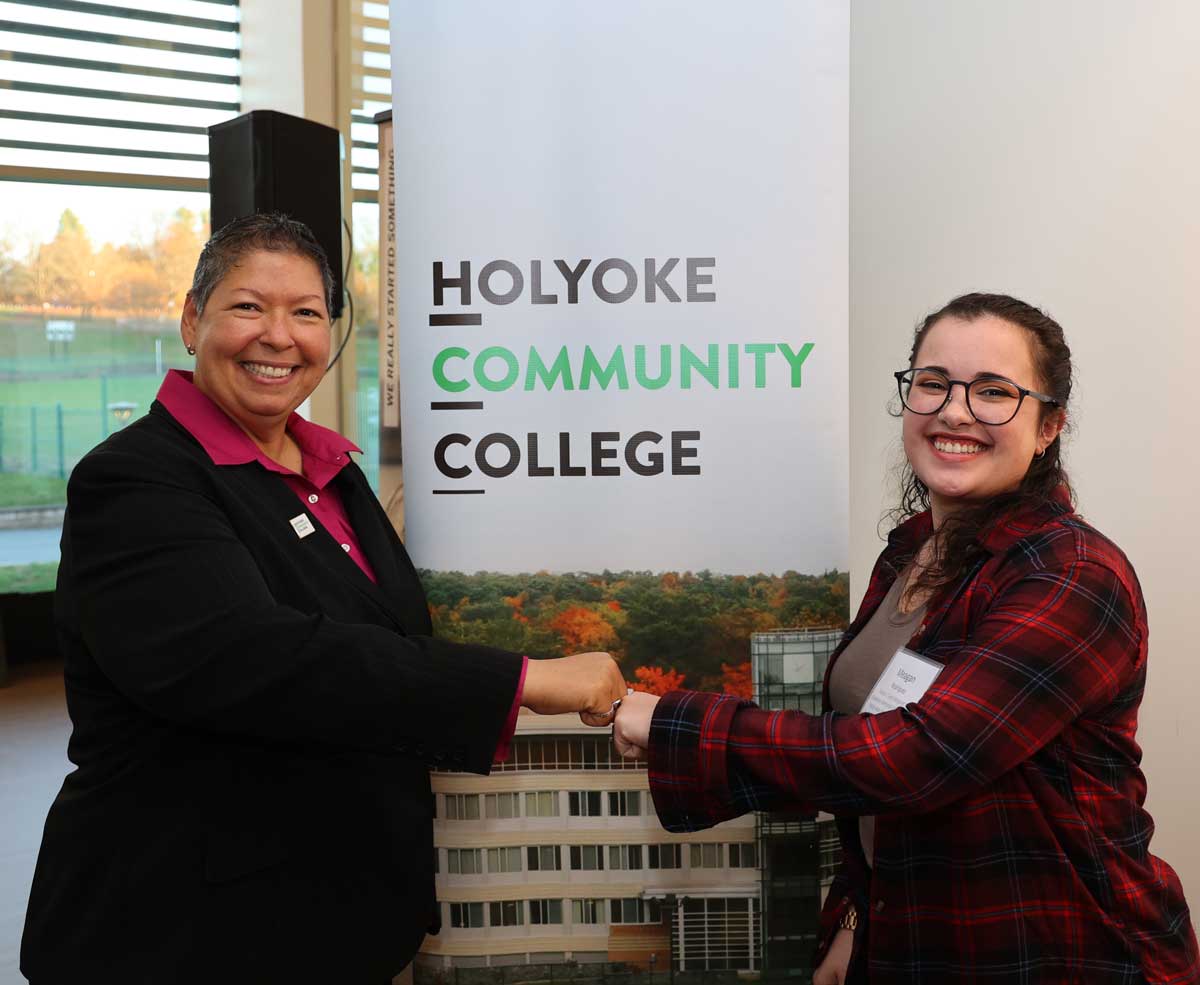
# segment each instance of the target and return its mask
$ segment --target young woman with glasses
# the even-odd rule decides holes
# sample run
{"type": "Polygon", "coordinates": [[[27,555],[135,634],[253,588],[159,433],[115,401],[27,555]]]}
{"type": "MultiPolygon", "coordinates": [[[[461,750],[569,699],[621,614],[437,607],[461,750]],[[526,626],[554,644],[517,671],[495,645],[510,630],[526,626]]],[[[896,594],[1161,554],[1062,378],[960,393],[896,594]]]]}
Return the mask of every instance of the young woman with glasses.
{"type": "Polygon", "coordinates": [[[814,983],[1014,982],[1039,983],[1196,983],[1200,978],[1196,938],[1177,875],[1148,851],[1152,828],[1135,731],[1146,678],[1147,621],[1138,579],[1123,552],[1075,513],[1060,451],[1071,386],[1071,358],[1060,325],[1036,308],[1008,296],[972,294],[957,298],[925,319],[916,332],[908,368],[897,372],[907,469],[897,525],[876,565],[861,608],[828,665],[822,715],[765,711],[730,696],[689,692],[628,695],[618,711],[614,734],[621,753],[647,757],[656,810],[669,831],[696,830],[752,810],[824,810],[837,815],[844,860],[824,907],[814,983]],[[898,668],[938,674],[919,700],[875,713],[861,713],[878,680],[898,668]]]}

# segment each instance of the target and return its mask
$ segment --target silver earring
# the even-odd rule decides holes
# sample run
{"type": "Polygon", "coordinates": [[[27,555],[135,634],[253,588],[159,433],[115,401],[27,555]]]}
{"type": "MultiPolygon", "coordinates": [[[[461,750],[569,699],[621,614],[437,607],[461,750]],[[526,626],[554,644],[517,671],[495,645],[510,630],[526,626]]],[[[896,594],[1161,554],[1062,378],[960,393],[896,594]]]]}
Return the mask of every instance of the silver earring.
{"type": "Polygon", "coordinates": [[[1043,450],[1036,453],[1034,457],[1038,459],[1042,459],[1045,455],[1045,448],[1043,450]]]}
{"type": "Polygon", "coordinates": [[[186,346],[186,350],[189,355],[195,355],[196,351],[195,346],[186,346]]]}

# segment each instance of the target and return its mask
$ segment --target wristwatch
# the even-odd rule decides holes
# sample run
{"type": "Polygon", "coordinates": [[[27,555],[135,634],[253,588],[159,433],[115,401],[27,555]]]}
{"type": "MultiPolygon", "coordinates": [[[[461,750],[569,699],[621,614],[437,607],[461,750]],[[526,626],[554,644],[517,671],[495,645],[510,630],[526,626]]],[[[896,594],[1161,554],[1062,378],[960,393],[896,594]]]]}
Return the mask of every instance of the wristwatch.
{"type": "Polygon", "coordinates": [[[858,914],[855,906],[852,903],[843,913],[837,924],[839,929],[856,930],[858,925],[858,914]]]}

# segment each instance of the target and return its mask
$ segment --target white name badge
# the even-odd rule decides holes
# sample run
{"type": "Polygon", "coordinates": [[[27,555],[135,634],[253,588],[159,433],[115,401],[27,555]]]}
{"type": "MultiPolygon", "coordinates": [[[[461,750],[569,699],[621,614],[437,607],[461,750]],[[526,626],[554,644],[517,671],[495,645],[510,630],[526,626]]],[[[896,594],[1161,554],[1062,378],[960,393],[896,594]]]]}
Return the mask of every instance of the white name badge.
{"type": "Polygon", "coordinates": [[[902,646],[895,653],[876,682],[861,709],[861,713],[880,714],[919,700],[940,674],[944,666],[902,646]]]}
{"type": "Polygon", "coordinates": [[[299,538],[302,539],[315,532],[315,528],[308,516],[302,513],[289,521],[299,538]]]}

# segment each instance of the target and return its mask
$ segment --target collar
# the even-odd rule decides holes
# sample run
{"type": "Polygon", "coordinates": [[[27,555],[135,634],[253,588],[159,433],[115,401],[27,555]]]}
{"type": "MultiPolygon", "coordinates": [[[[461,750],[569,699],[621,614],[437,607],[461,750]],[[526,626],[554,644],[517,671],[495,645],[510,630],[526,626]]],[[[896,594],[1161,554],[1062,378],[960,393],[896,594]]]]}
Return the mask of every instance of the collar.
{"type": "Polygon", "coordinates": [[[1003,553],[1019,541],[1056,518],[1074,512],[1067,487],[1061,485],[1052,494],[1049,499],[1035,507],[1000,518],[982,531],[979,540],[982,547],[993,555],[1003,553]]]}
{"type": "MultiPolygon", "coordinates": [[[[982,530],[978,538],[979,543],[989,554],[996,555],[1004,552],[1020,540],[1053,519],[1074,512],[1067,487],[1059,486],[1047,501],[1033,508],[998,518],[982,530]]],[[[892,530],[888,536],[888,554],[911,555],[932,532],[932,519],[930,511],[925,511],[909,518],[892,530]]]]}
{"type": "MultiPolygon", "coordinates": [[[[168,371],[156,398],[176,421],[191,434],[217,466],[241,465],[257,461],[268,470],[284,474],[294,474],[267,456],[219,406],[195,387],[191,371],[173,370],[168,371]]],[[[292,412],[285,427],[300,448],[305,464],[305,476],[320,489],[349,462],[349,452],[362,452],[355,444],[336,432],[305,420],[292,412]]]]}

